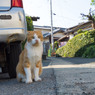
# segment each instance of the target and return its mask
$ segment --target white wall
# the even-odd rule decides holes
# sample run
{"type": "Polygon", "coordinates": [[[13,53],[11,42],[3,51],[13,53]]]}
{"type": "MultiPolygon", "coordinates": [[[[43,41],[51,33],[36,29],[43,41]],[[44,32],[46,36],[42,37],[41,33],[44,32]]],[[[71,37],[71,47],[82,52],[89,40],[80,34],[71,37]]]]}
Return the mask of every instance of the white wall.
{"type": "Polygon", "coordinates": [[[69,39],[72,39],[74,36],[74,34],[70,34],[69,37],[69,39]]]}

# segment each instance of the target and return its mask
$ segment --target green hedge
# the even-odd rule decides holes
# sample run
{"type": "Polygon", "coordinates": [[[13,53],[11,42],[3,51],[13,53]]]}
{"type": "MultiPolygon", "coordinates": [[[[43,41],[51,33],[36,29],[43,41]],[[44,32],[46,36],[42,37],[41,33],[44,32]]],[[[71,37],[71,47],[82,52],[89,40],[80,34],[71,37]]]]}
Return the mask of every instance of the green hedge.
{"type": "MultiPolygon", "coordinates": [[[[76,52],[75,57],[83,57],[83,55],[89,47],[93,47],[95,44],[95,43],[90,43],[92,44],[88,44],[81,48],[76,52]]],[[[88,54],[89,54],[89,53],[88,52],[88,54]]],[[[85,55],[85,57],[86,57],[86,56],[85,55]]]]}
{"type": "Polygon", "coordinates": [[[86,49],[86,47],[88,47],[92,45],[94,45],[95,39],[95,30],[90,30],[92,31],[86,31],[79,34],[75,36],[75,37],[68,41],[68,43],[64,46],[60,48],[56,51],[56,54],[61,56],[64,57],[82,57],[82,56],[86,49]]]}
{"type": "Polygon", "coordinates": [[[95,45],[87,47],[86,51],[83,53],[82,57],[87,58],[95,58],[95,45]]]}
{"type": "Polygon", "coordinates": [[[84,31],[81,29],[80,28],[77,32],[78,34],[87,32],[88,31],[84,31]]]}

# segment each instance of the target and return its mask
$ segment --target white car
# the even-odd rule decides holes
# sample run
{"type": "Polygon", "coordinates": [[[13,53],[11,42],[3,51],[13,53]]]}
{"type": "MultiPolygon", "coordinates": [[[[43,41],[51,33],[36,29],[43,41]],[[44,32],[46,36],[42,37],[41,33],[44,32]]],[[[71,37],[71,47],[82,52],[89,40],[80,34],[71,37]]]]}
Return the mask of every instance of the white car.
{"type": "Polygon", "coordinates": [[[8,71],[10,78],[12,78],[16,77],[16,66],[18,62],[20,51],[21,53],[21,42],[25,40],[27,31],[27,27],[25,15],[23,7],[23,3],[22,0],[0,0],[0,72],[6,72],[8,69],[8,71]]]}

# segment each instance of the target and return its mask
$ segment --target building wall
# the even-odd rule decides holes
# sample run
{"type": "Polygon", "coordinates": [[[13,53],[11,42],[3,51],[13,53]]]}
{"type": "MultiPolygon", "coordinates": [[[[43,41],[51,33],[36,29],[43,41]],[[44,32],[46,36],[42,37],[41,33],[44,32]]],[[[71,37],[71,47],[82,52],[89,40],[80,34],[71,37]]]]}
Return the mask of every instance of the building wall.
{"type": "Polygon", "coordinates": [[[72,39],[74,36],[74,34],[70,34],[69,37],[69,39],[72,39]]]}
{"type": "Polygon", "coordinates": [[[45,38],[44,39],[44,43],[50,42],[49,41],[49,37],[45,38]]]}
{"type": "Polygon", "coordinates": [[[54,37],[57,37],[60,38],[64,36],[64,34],[60,32],[55,34],[54,33],[54,37]]]}

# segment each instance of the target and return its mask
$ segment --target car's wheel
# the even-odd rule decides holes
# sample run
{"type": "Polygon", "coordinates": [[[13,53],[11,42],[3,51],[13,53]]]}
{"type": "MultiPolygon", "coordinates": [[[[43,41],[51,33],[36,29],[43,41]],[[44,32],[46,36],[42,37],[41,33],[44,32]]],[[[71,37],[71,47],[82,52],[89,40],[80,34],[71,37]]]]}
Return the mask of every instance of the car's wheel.
{"type": "Polygon", "coordinates": [[[6,52],[6,56],[7,62],[8,71],[10,78],[15,78],[16,76],[16,67],[19,60],[19,56],[21,52],[21,42],[13,42],[15,43],[10,43],[7,48],[6,52]]]}

